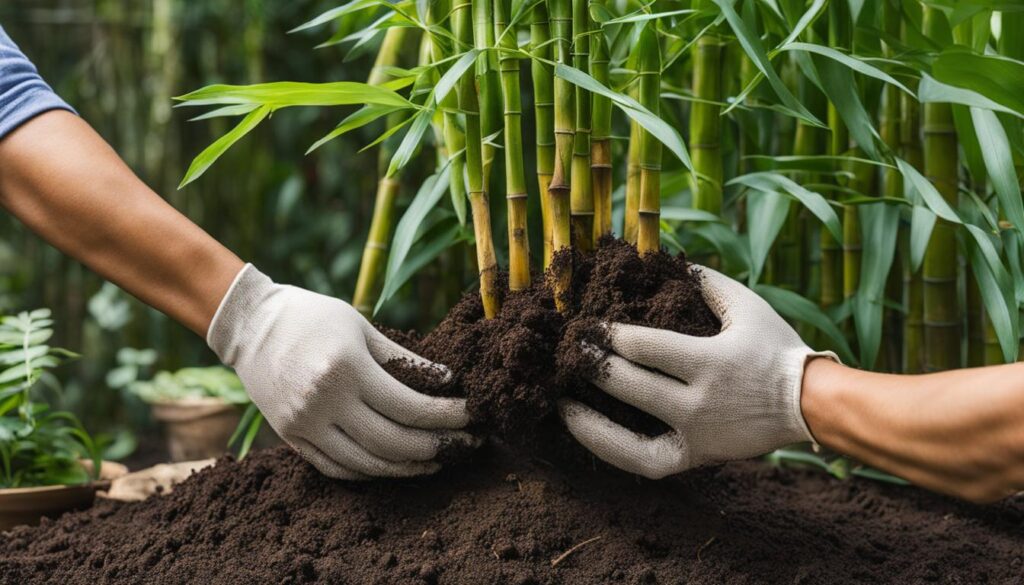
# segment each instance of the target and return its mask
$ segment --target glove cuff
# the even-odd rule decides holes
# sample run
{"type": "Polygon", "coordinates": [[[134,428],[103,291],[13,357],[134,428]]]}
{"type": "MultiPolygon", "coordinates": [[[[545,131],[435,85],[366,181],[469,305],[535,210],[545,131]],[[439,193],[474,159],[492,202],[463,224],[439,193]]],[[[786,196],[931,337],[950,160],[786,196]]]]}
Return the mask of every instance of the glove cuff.
{"type": "Polygon", "coordinates": [[[207,333],[207,344],[217,355],[222,362],[232,367],[238,362],[240,342],[253,336],[249,318],[268,295],[275,285],[271,279],[248,262],[238,273],[218,307],[207,333]]]}
{"type": "Polygon", "coordinates": [[[793,440],[789,442],[800,442],[804,441],[817,442],[811,433],[802,413],[801,403],[803,379],[806,365],[812,358],[821,357],[829,358],[837,363],[842,363],[838,356],[832,351],[816,351],[804,346],[790,351],[785,360],[787,370],[785,374],[787,392],[789,401],[789,419],[787,423],[787,430],[793,440]]]}

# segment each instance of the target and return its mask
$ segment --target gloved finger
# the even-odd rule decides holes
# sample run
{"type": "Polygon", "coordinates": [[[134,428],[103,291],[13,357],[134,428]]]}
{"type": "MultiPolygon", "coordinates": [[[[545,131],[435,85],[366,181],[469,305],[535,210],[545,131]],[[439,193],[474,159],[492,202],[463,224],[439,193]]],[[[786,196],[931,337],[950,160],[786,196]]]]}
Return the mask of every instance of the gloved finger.
{"type": "Polygon", "coordinates": [[[628,360],[647,367],[655,369],[688,382],[688,374],[709,366],[712,357],[719,348],[720,340],[717,336],[709,337],[696,337],[667,330],[617,323],[609,325],[609,336],[612,349],[618,354],[628,360]]]}
{"type": "Polygon", "coordinates": [[[674,432],[652,438],[644,436],[619,425],[592,409],[573,400],[564,400],[559,402],[559,412],[571,434],[586,448],[599,458],[615,467],[652,479],[658,479],[689,468],[689,455],[678,434],[674,432]]]}
{"type": "Polygon", "coordinates": [[[457,443],[470,446],[478,440],[463,431],[432,431],[408,427],[395,422],[378,413],[364,403],[359,403],[347,409],[338,425],[357,442],[373,455],[392,461],[426,461],[434,459],[443,443],[457,443]]]}
{"type": "Polygon", "coordinates": [[[404,359],[418,366],[436,369],[445,383],[451,377],[451,371],[444,365],[435,363],[422,357],[392,340],[372,326],[369,322],[364,322],[364,334],[370,354],[377,363],[382,364],[394,359],[404,359]]]}
{"type": "Polygon", "coordinates": [[[469,423],[469,416],[464,398],[432,397],[415,391],[392,377],[376,362],[366,365],[370,369],[368,381],[362,385],[361,396],[366,403],[379,413],[392,420],[407,426],[423,429],[461,429],[469,423]]]}
{"type": "Polygon", "coordinates": [[[695,271],[700,275],[704,300],[713,313],[718,317],[722,324],[722,331],[727,330],[737,318],[737,314],[747,305],[766,303],[763,299],[743,284],[711,268],[694,265],[695,271]]]}
{"type": "Polygon", "coordinates": [[[440,465],[433,462],[405,461],[390,461],[371,453],[339,427],[335,425],[329,425],[315,437],[311,437],[306,440],[312,443],[315,439],[315,446],[332,460],[344,467],[370,477],[407,477],[431,474],[440,469],[440,465]]]}
{"type": "Polygon", "coordinates": [[[308,441],[304,439],[296,437],[289,440],[289,444],[307,461],[323,474],[336,479],[351,480],[366,480],[371,479],[367,476],[347,469],[333,460],[317,447],[308,441]]]}
{"type": "Polygon", "coordinates": [[[639,366],[617,355],[612,354],[607,356],[602,374],[591,379],[596,386],[616,398],[666,422],[677,420],[695,407],[699,398],[696,391],[677,380],[639,366]]]}

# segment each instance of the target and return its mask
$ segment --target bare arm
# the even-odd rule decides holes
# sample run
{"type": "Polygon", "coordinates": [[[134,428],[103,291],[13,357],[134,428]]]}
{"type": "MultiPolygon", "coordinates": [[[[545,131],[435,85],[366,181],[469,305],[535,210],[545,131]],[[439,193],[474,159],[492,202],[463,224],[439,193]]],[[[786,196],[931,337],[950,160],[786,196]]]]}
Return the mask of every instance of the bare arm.
{"type": "Polygon", "coordinates": [[[33,118],[0,141],[0,204],[44,239],[150,305],[166,313],[204,338],[221,299],[244,264],[238,257],[173,208],[139,180],[97,133],[85,122],[69,112],[54,110],[33,118]]]}
{"type": "Polygon", "coordinates": [[[881,374],[861,371],[818,358],[810,362],[805,369],[801,407],[812,434],[822,444],[924,487],[978,502],[995,501],[1024,488],[1024,363],[952,371],[916,376],[881,374]]]}

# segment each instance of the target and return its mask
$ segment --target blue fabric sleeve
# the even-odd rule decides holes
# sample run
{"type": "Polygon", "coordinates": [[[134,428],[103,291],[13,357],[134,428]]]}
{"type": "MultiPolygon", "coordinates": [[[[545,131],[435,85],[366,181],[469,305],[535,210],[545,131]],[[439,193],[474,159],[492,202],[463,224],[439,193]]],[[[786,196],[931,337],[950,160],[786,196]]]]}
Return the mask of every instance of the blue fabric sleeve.
{"type": "Polygon", "coordinates": [[[34,66],[0,26],[0,139],[33,117],[49,110],[62,109],[74,112],[72,108],[58,96],[40,76],[34,66]]]}

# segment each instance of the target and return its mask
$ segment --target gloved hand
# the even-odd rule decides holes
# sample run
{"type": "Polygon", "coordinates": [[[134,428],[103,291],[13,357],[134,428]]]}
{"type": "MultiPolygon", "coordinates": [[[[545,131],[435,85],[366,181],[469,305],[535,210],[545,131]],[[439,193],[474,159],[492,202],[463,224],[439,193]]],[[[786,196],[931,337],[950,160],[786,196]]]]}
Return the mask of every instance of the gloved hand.
{"type": "Polygon", "coordinates": [[[592,381],[605,392],[664,421],[674,430],[653,439],[626,429],[579,402],[565,400],[560,405],[560,413],[572,435],[599,458],[619,468],[654,479],[706,464],[756,456],[790,443],[813,440],[801,412],[800,397],[805,363],[813,356],[826,356],[839,361],[833,352],[815,352],[805,345],[795,331],[758,295],[741,284],[713,270],[701,267],[704,300],[721,321],[722,331],[714,337],[694,337],[674,332],[621,324],[608,326],[613,353],[608,356],[606,373],[592,381]]]}
{"type": "Polygon", "coordinates": [[[344,479],[363,479],[373,476],[408,476],[432,473],[440,467],[434,459],[443,443],[474,443],[473,437],[459,430],[470,420],[463,399],[429,397],[412,390],[386,373],[380,365],[394,358],[404,358],[429,367],[444,368],[426,361],[387,338],[346,302],[291,286],[276,284],[250,264],[239,272],[216,312],[207,335],[207,342],[224,363],[234,368],[255,403],[278,435],[326,475],[344,479]]]}

